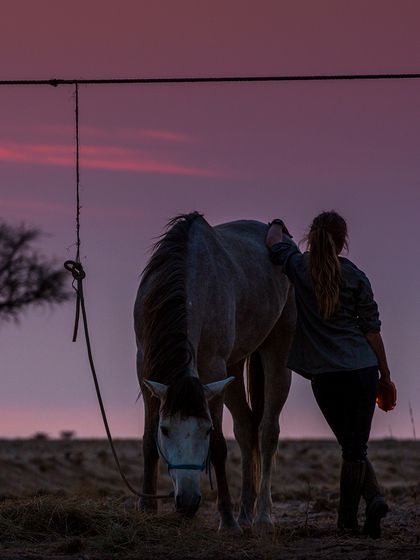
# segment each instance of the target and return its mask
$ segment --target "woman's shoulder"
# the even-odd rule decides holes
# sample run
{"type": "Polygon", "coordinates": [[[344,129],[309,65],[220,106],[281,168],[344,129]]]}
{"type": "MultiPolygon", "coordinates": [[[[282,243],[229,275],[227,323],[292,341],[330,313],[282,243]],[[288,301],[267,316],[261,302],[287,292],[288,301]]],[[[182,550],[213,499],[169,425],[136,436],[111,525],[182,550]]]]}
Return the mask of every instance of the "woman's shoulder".
{"type": "Polygon", "coordinates": [[[356,264],[349,259],[345,257],[339,256],[339,259],[342,265],[342,270],[343,268],[344,272],[350,275],[359,279],[366,279],[367,281],[367,277],[364,271],[359,268],[356,264]]]}

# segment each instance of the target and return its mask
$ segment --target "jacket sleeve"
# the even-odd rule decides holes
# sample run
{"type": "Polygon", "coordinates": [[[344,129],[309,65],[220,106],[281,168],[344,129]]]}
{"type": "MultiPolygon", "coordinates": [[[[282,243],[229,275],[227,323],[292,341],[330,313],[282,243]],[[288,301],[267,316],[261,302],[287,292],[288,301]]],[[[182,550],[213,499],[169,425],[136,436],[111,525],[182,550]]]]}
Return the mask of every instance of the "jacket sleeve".
{"type": "Polygon", "coordinates": [[[370,282],[364,273],[360,271],[360,277],[356,294],[356,306],[357,318],[360,329],[365,333],[371,333],[380,332],[381,328],[381,322],[379,318],[379,313],[378,306],[374,298],[374,297],[370,282]]]}
{"type": "Polygon", "coordinates": [[[287,234],[283,233],[282,241],[273,245],[270,250],[270,258],[273,264],[281,266],[284,273],[287,275],[292,283],[295,277],[296,266],[303,255],[296,244],[287,234]]]}

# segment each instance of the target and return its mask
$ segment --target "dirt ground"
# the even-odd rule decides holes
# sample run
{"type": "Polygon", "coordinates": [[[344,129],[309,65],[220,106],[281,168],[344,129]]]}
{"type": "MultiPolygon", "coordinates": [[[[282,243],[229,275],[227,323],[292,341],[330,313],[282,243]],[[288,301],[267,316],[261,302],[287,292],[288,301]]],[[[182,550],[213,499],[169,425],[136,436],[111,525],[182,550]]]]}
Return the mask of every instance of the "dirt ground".
{"type": "MultiPolygon", "coordinates": [[[[243,558],[298,560],[327,559],[368,560],[420,559],[420,443],[412,441],[387,440],[370,442],[370,454],[392,510],[384,522],[383,538],[377,541],[362,536],[352,537],[338,536],[335,529],[340,457],[336,442],[314,440],[280,441],[272,487],[275,530],[269,536],[248,532],[241,535],[219,534],[214,492],[210,489],[208,479],[203,479],[203,503],[194,520],[186,520],[174,513],[172,502],[161,504],[158,515],[146,515],[138,511],[136,500],[127,493],[116,471],[107,442],[103,440],[0,440],[0,560],[24,558],[28,560],[68,558],[89,560],[115,558],[191,559],[220,558],[236,559],[243,558]]],[[[120,440],[117,445],[124,469],[133,484],[140,487],[142,459],[140,441],[120,440]]],[[[237,508],[240,492],[240,453],[235,441],[229,441],[228,475],[233,499],[237,508]]],[[[162,466],[160,488],[164,493],[172,488],[162,466]]],[[[363,521],[363,507],[359,517],[363,521]]]]}

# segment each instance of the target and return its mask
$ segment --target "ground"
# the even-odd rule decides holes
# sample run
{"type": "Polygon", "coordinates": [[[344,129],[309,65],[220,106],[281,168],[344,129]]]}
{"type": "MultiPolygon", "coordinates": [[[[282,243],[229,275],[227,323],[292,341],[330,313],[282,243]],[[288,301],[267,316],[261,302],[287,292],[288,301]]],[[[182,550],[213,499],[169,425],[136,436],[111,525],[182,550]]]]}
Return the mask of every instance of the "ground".
{"type": "MultiPolygon", "coordinates": [[[[273,534],[264,536],[256,534],[230,535],[216,533],[218,522],[214,498],[216,493],[210,489],[208,480],[203,480],[203,502],[194,520],[186,520],[174,513],[172,502],[162,504],[158,515],[146,515],[138,511],[136,501],[125,489],[117,474],[107,442],[102,440],[0,440],[0,560],[35,559],[56,560],[60,558],[85,560],[150,558],[168,560],[217,558],[238,559],[242,558],[298,560],[328,559],[365,560],[418,560],[420,556],[420,502],[419,496],[420,443],[413,441],[383,440],[370,443],[370,457],[384,486],[391,511],[384,523],[383,538],[377,541],[363,536],[347,537],[337,535],[335,528],[340,457],[334,441],[303,440],[280,441],[273,478],[273,513],[276,527],[273,534]]],[[[132,483],[141,487],[141,442],[132,440],[119,440],[117,446],[125,472],[132,483]]],[[[240,482],[240,456],[236,443],[230,440],[228,470],[233,499],[238,505],[240,482]]],[[[166,492],[171,488],[163,466],[160,489],[166,492]]],[[[363,520],[363,507],[359,516],[363,520]]]]}

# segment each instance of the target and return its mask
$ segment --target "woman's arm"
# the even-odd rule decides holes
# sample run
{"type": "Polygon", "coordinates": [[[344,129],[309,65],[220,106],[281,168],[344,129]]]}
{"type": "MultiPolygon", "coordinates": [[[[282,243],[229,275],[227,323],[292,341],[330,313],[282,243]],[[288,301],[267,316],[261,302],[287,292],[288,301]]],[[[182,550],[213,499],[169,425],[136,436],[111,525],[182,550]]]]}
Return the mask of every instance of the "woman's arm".
{"type": "Polygon", "coordinates": [[[386,354],[385,349],[382,338],[380,332],[371,332],[369,333],[365,333],[366,338],[374,351],[378,359],[379,366],[379,370],[381,375],[381,380],[385,382],[391,381],[390,372],[387,362],[386,354]]]}
{"type": "Polygon", "coordinates": [[[359,327],[366,337],[378,360],[378,364],[382,382],[387,382],[391,381],[390,376],[390,371],[388,365],[383,341],[380,333],[381,323],[379,316],[378,306],[374,298],[371,285],[365,274],[359,270],[359,284],[356,293],[356,310],[359,327]]]}
{"type": "Polygon", "coordinates": [[[294,270],[296,265],[296,259],[298,259],[302,256],[299,249],[292,239],[292,237],[282,219],[275,219],[269,225],[265,241],[270,253],[270,260],[275,265],[281,266],[283,271],[288,277],[291,282],[294,282],[295,276],[294,270]]]}

